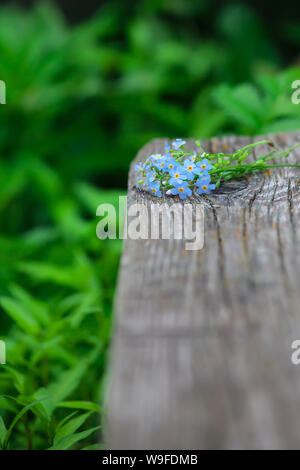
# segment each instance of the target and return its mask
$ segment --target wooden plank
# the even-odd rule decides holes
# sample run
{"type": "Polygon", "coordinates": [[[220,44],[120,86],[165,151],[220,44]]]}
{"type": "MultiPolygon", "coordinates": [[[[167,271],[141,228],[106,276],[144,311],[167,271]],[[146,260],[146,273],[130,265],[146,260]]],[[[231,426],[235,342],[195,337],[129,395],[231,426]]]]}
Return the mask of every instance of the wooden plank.
{"type": "MultiPolygon", "coordinates": [[[[113,449],[181,449],[298,448],[300,444],[300,367],[291,363],[291,342],[300,338],[300,272],[299,253],[300,169],[280,169],[269,174],[260,173],[242,181],[230,183],[210,196],[193,198],[193,204],[201,203],[205,211],[205,244],[201,251],[185,251],[182,240],[126,240],[124,245],[116,304],[116,322],[112,351],[107,411],[107,447],[113,449]]],[[[133,165],[153,153],[162,151],[167,139],[153,140],[141,150],[132,166],[129,178],[128,204],[139,201],[151,206],[152,198],[134,188],[133,165]]],[[[205,142],[204,147],[209,151],[231,151],[251,141],[247,138],[228,137],[205,142]]],[[[272,138],[279,147],[285,148],[300,141],[300,132],[256,138],[272,138]]],[[[300,152],[298,148],[288,160],[300,164],[300,152]]],[[[188,140],[188,148],[195,149],[193,140],[188,140]]]]}

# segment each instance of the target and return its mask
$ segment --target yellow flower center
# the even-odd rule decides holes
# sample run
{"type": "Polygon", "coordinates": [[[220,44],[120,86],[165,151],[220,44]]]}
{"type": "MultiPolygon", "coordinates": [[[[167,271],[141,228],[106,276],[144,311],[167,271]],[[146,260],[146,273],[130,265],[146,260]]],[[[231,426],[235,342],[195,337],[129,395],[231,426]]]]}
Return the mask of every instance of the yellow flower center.
{"type": "Polygon", "coordinates": [[[156,191],[156,188],[152,188],[152,190],[155,194],[156,191]]]}
{"type": "Polygon", "coordinates": [[[176,179],[179,178],[179,174],[175,174],[175,177],[176,179]]]}
{"type": "Polygon", "coordinates": [[[203,185],[202,188],[204,191],[208,189],[209,188],[205,185],[203,185]]]}
{"type": "Polygon", "coordinates": [[[178,188],[179,192],[184,192],[184,188],[178,188]]]}
{"type": "Polygon", "coordinates": [[[206,168],[206,164],[202,164],[202,169],[205,169],[206,168]]]}
{"type": "Polygon", "coordinates": [[[169,167],[171,170],[173,168],[173,164],[170,164],[169,167]]]}
{"type": "Polygon", "coordinates": [[[191,166],[187,167],[188,170],[190,171],[194,168],[191,166]]]}

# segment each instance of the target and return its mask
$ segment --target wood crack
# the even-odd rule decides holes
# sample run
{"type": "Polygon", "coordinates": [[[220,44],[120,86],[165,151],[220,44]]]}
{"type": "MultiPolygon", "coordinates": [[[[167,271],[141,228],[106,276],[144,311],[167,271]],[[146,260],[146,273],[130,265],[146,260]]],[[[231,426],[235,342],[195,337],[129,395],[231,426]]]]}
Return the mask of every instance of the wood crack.
{"type": "Polygon", "coordinates": [[[249,203],[249,214],[251,217],[252,213],[252,208],[255,201],[259,194],[261,194],[263,190],[265,183],[265,178],[264,178],[259,188],[254,193],[252,197],[250,198],[249,203]]]}

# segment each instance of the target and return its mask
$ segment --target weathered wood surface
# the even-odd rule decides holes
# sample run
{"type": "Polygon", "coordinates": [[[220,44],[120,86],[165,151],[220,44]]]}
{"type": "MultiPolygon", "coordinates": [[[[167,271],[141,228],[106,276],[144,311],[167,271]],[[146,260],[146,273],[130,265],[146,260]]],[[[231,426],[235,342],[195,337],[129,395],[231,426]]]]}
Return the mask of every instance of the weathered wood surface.
{"type": "MultiPolygon", "coordinates": [[[[112,350],[111,371],[107,411],[107,447],[113,449],[199,449],[300,448],[300,367],[291,363],[291,342],[300,338],[300,258],[299,253],[300,169],[280,169],[269,174],[260,173],[247,180],[231,183],[209,196],[193,198],[194,203],[202,202],[205,209],[205,242],[203,250],[186,252],[181,241],[126,240],[124,244],[116,305],[116,320],[112,350]]],[[[136,201],[151,204],[151,197],[134,189],[133,165],[153,153],[162,152],[166,139],[152,141],[141,150],[132,166],[129,180],[128,203],[136,201]]],[[[251,142],[249,138],[226,137],[205,142],[204,147],[209,151],[230,151],[251,142]]],[[[254,140],[272,137],[279,147],[285,148],[300,141],[300,132],[260,137],[254,140]]],[[[300,163],[300,150],[296,149],[289,159],[289,163],[300,163]]],[[[195,144],[189,139],[188,145],[192,150],[195,144]]]]}

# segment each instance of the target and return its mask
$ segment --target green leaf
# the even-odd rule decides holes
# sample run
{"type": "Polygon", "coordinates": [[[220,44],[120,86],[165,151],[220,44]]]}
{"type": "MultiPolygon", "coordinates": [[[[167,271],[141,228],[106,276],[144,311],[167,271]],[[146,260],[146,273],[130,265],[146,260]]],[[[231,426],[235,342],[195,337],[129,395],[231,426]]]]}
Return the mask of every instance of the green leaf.
{"type": "Polygon", "coordinates": [[[75,433],[84,423],[92,413],[93,412],[88,412],[76,417],[72,419],[71,417],[73,413],[69,416],[71,418],[67,421],[63,420],[63,422],[59,423],[55,431],[54,444],[55,445],[65,437],[75,433]]]}
{"type": "Polygon", "coordinates": [[[37,405],[38,401],[36,401],[26,406],[13,418],[12,422],[9,427],[6,433],[4,442],[3,447],[6,448],[7,448],[8,443],[12,432],[14,428],[20,419],[30,410],[35,406],[37,405]]]}
{"type": "Polygon", "coordinates": [[[14,413],[17,413],[17,408],[9,399],[0,396],[0,409],[10,411],[14,413]]]}
{"type": "Polygon", "coordinates": [[[238,122],[243,124],[254,131],[259,128],[261,121],[260,113],[263,112],[258,94],[255,88],[250,85],[244,84],[234,88],[231,88],[226,85],[222,85],[213,91],[213,95],[218,105],[230,115],[234,119],[238,122]]]}
{"type": "Polygon", "coordinates": [[[93,450],[97,451],[102,450],[103,447],[99,444],[94,444],[87,446],[81,449],[82,450],[92,451],[93,450]]]}
{"type": "MultiPolygon", "coordinates": [[[[20,372],[14,368],[7,365],[3,366],[5,371],[7,372],[12,379],[15,386],[19,393],[22,394],[24,393],[25,387],[26,377],[20,372]]],[[[12,398],[14,397],[10,397],[8,398],[12,398]]]]}
{"type": "Polygon", "coordinates": [[[2,296],[0,299],[0,304],[4,311],[25,331],[30,334],[35,334],[39,332],[39,326],[33,315],[28,312],[24,306],[19,302],[11,298],[2,296]]]}
{"type": "Polygon", "coordinates": [[[73,446],[76,443],[87,438],[88,437],[93,433],[101,428],[101,426],[97,426],[90,429],[77,433],[67,436],[58,441],[57,443],[47,450],[66,450],[73,446]]]}
{"type": "Polygon", "coordinates": [[[60,378],[57,382],[53,383],[49,386],[49,391],[53,399],[54,403],[58,403],[68,396],[77,388],[85,373],[88,365],[84,362],[80,362],[77,366],[72,369],[61,374],[60,378]]]}
{"type": "Polygon", "coordinates": [[[82,409],[100,413],[101,411],[101,407],[97,404],[92,402],[86,401],[80,401],[76,400],[78,401],[63,401],[59,403],[58,403],[57,407],[67,408],[82,409]]]}
{"type": "Polygon", "coordinates": [[[76,411],[68,415],[59,422],[56,428],[56,432],[58,428],[61,427],[66,423],[74,416],[79,412],[76,411]]]}
{"type": "Polygon", "coordinates": [[[112,204],[117,210],[119,205],[119,196],[126,196],[126,191],[105,190],[101,190],[89,184],[85,183],[78,183],[75,187],[75,192],[77,196],[84,205],[89,211],[93,215],[94,215],[98,206],[103,203],[112,204]]]}
{"type": "Polygon", "coordinates": [[[33,279],[42,282],[51,282],[59,285],[72,286],[70,287],[76,286],[76,278],[74,282],[74,272],[70,269],[64,269],[57,265],[44,262],[29,262],[27,263],[20,263],[19,268],[21,272],[25,273],[33,279]]]}
{"type": "Polygon", "coordinates": [[[15,284],[10,286],[10,290],[13,296],[26,308],[27,312],[30,312],[37,322],[46,325],[49,323],[50,318],[47,307],[45,303],[39,301],[30,294],[23,288],[15,284]]]}
{"type": "Polygon", "coordinates": [[[2,449],[4,445],[7,432],[7,430],[5,426],[5,424],[3,420],[2,416],[0,416],[0,446],[2,449]]]}
{"type": "Polygon", "coordinates": [[[37,405],[36,406],[32,411],[49,424],[51,420],[54,407],[52,400],[52,398],[49,392],[46,388],[41,388],[35,392],[32,396],[32,398],[38,401],[37,405]]]}
{"type": "Polygon", "coordinates": [[[78,386],[91,363],[97,358],[101,349],[101,345],[97,345],[97,347],[93,349],[91,353],[85,357],[79,358],[80,362],[73,368],[68,371],[65,371],[60,374],[59,379],[51,384],[48,388],[50,394],[52,398],[54,403],[57,404],[62,401],[72,393],[78,386]]]}
{"type": "MultiPolygon", "coordinates": [[[[274,122],[267,124],[264,125],[262,129],[262,133],[274,133],[281,132],[298,131],[300,127],[300,116],[297,118],[290,118],[274,120],[274,122]]],[[[300,105],[294,105],[296,106],[300,106],[300,105]]]]}

